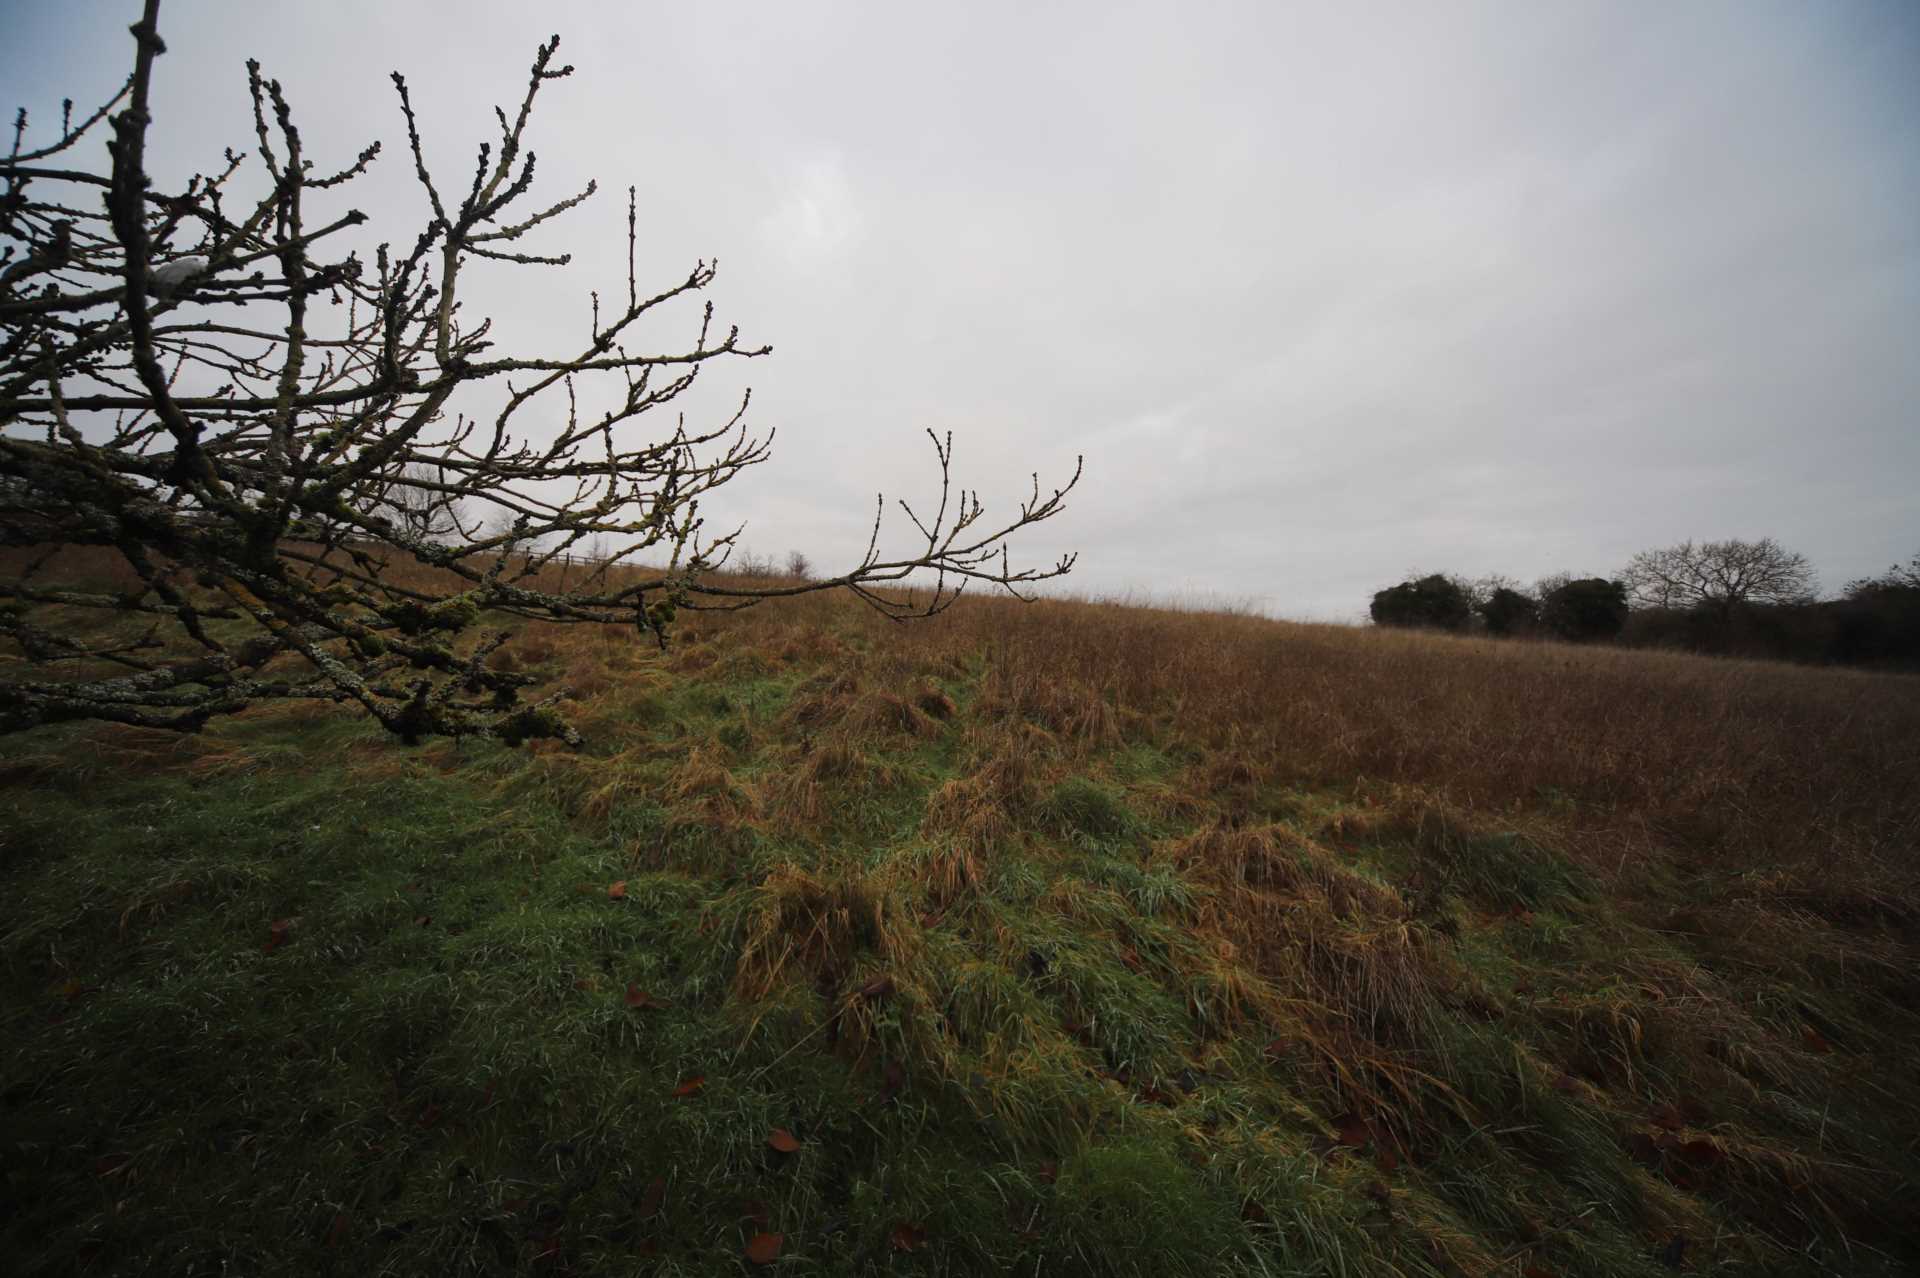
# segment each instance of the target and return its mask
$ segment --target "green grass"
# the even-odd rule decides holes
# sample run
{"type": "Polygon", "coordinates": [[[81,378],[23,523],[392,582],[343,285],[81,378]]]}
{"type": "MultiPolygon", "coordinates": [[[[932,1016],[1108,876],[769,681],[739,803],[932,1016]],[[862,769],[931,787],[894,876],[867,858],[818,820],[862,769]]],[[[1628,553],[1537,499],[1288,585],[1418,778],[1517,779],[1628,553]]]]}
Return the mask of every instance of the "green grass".
{"type": "Polygon", "coordinates": [[[0,863],[0,1120],[5,1182],[0,1244],[19,1273],[736,1273],[755,1233],[779,1233],[784,1273],[1315,1274],[1660,1274],[1677,1238],[1689,1268],[1729,1273],[1894,1273],[1919,1260],[1896,1212],[1913,1199],[1916,1148],[1897,1073],[1862,1084],[1913,1024],[1901,953],[1859,977],[1813,959],[1758,974],[1752,947],[1660,924],[1674,907],[1621,897],[1539,825],[1449,813],[1419,797],[1238,781],[1183,790],[1205,751],[1159,726],[1080,746],[976,704],[990,665],[879,677],[852,639],[820,670],[711,640],[713,660],[669,678],[663,666],[585,707],[599,725],[584,756],[441,744],[409,752],[349,718],[245,717],[184,744],[116,730],[66,730],[3,745],[11,792],[0,863]],[[937,799],[1016,755],[985,825],[934,814],[937,799]],[[900,709],[930,687],[958,707],[937,717],[900,709]]]}

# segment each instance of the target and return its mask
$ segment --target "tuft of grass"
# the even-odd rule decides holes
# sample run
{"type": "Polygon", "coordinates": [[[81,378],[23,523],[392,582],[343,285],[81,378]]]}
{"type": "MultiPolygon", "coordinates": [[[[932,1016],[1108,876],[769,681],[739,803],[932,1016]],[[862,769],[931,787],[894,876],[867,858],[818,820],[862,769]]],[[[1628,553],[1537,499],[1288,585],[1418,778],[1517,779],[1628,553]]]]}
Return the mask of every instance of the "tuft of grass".
{"type": "Polygon", "coordinates": [[[1168,1148],[1166,1142],[1144,1134],[1086,1142],[1061,1162],[1052,1204],[1055,1229],[1047,1250],[1055,1272],[1106,1272],[1143,1275],[1219,1273],[1249,1259],[1250,1246],[1239,1226],[1237,1211],[1194,1168],[1168,1148]]]}
{"type": "Polygon", "coordinates": [[[1061,781],[1050,790],[1040,804],[1036,815],[1041,828],[1062,838],[1083,840],[1093,843],[1132,839],[1141,832],[1141,825],[1118,792],[1089,778],[1075,776],[1061,781]]]}

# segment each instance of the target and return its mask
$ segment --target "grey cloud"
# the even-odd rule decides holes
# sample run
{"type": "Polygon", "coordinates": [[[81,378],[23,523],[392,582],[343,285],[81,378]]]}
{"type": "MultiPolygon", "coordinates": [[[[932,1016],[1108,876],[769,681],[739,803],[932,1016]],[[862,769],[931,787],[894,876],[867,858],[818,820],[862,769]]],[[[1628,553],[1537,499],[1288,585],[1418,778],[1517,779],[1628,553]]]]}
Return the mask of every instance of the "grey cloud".
{"type": "MultiPolygon", "coordinates": [[[[385,71],[408,72],[439,164],[457,174],[550,28],[579,73],[550,92],[536,138],[545,189],[555,195],[598,175],[603,195],[559,236],[579,257],[567,272],[499,274],[487,287],[506,341],[547,345],[580,332],[588,287],[624,287],[622,191],[639,184],[645,276],[662,283],[717,254],[720,311],[776,354],[716,376],[702,404],[718,414],[751,382],[757,422],[780,427],[778,451],[715,513],[752,518],[751,544],[835,564],[863,545],[874,489],[916,496],[931,479],[923,427],[956,431],[961,469],[1002,503],[1088,453],[1085,495],[1023,548],[1036,560],[1078,546],[1077,588],[1255,599],[1281,616],[1349,616],[1411,565],[1516,575],[1613,571],[1635,550],[1691,536],[1772,536],[1809,554],[1830,586],[1919,550],[1920,375],[1920,9],[1887,3],[1621,5],[630,5],[169,4],[158,100],[167,162],[183,172],[245,142],[242,59],[253,54],[286,83],[312,146],[344,158],[372,135],[389,140],[381,172],[355,197],[401,236],[419,217],[385,71]]],[[[123,73],[131,5],[37,6],[0,59],[6,83],[45,120],[61,94],[97,92],[123,73]]]]}

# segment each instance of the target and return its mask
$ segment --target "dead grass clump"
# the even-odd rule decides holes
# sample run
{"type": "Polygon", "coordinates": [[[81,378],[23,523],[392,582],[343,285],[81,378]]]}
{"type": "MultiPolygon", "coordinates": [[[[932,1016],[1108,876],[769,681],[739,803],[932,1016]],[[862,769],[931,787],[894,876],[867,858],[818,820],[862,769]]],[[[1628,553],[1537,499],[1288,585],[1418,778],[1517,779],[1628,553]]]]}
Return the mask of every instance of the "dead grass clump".
{"type": "Polygon", "coordinates": [[[660,752],[656,746],[636,746],[608,758],[579,760],[581,787],[571,809],[578,815],[596,825],[606,823],[617,809],[630,802],[651,798],[657,774],[652,770],[660,752]]]}
{"type": "Polygon", "coordinates": [[[1790,1249],[1801,1250],[1835,1234],[1883,1246],[1920,1236],[1920,1213],[1908,1185],[1876,1171],[1871,1165],[1824,1150],[1823,1156],[1811,1156],[1786,1149],[1731,1124],[1717,1125],[1710,1136],[1692,1131],[1655,1133],[1660,1169],[1673,1183],[1692,1192],[1735,1199],[1746,1218],[1763,1223],[1767,1232],[1790,1249]]]}
{"type": "Polygon", "coordinates": [[[1593,900],[1597,890],[1587,872],[1550,844],[1543,833],[1487,828],[1445,802],[1422,795],[1397,792],[1383,807],[1365,814],[1340,818],[1344,837],[1410,846],[1418,857],[1413,874],[1414,891],[1424,899],[1435,900],[1443,893],[1453,893],[1495,910],[1528,910],[1593,900]]]}
{"type": "Polygon", "coordinates": [[[960,839],[936,845],[919,859],[913,873],[928,902],[936,911],[944,912],[978,895],[986,879],[980,856],[970,840],[960,839]]]}
{"type": "Polygon", "coordinates": [[[676,806],[694,809],[700,817],[714,824],[726,826],[752,820],[758,815],[760,804],[752,788],[734,776],[727,766],[725,748],[716,742],[696,744],[668,778],[666,792],[676,806]]]}
{"type": "Polygon", "coordinates": [[[1127,785],[1127,803],[1152,828],[1187,827],[1204,822],[1218,815],[1216,806],[1178,783],[1140,781],[1127,785]]]}
{"type": "Polygon", "coordinates": [[[585,700],[610,690],[614,683],[603,654],[587,652],[576,655],[568,664],[561,678],[571,699],[585,700]]]}
{"type": "Polygon", "coordinates": [[[1069,776],[1051,788],[1035,809],[1035,817],[1041,828],[1057,837],[1083,844],[1135,840],[1143,834],[1140,822],[1116,789],[1084,776],[1069,776]]]}
{"type": "MultiPolygon", "coordinates": [[[[115,775],[180,776],[211,777],[252,767],[255,759],[243,748],[210,737],[114,724],[101,725],[90,734],[89,749],[96,763],[109,769],[115,775]]],[[[287,703],[305,709],[305,703],[287,703]]]]}
{"type": "Polygon", "coordinates": [[[54,751],[41,752],[17,755],[0,762],[0,787],[41,788],[65,786],[76,788],[84,783],[66,757],[54,751]]]}
{"type": "Polygon", "coordinates": [[[1645,1081],[1642,1077],[1649,1054],[1658,1055],[1662,1047],[1656,1025],[1652,1034],[1641,1003],[1614,993],[1561,999],[1539,1005],[1534,1011],[1549,1025],[1557,1026],[1564,1035],[1563,1064],[1569,1073],[1599,1084],[1635,1089],[1645,1081]]]}
{"type": "MultiPolygon", "coordinates": [[[[938,734],[939,726],[935,719],[946,715],[931,715],[922,707],[929,702],[920,692],[910,698],[882,688],[870,687],[860,669],[844,668],[803,682],[782,717],[782,725],[805,734],[837,729],[854,736],[927,738],[938,734]]],[[[948,701],[945,713],[950,714],[953,706],[948,701]]]]}
{"type": "Polygon", "coordinates": [[[1318,893],[1340,917],[1400,918],[1406,914],[1404,903],[1394,890],[1341,866],[1327,850],[1308,836],[1280,823],[1245,828],[1218,821],[1174,844],[1170,852],[1175,864],[1217,884],[1287,894],[1318,893]]]}
{"type": "Polygon", "coordinates": [[[751,680],[778,672],[783,664],[777,655],[758,645],[750,646],[734,643],[727,646],[724,656],[714,664],[711,678],[727,682],[751,680]]]}
{"type": "Polygon", "coordinates": [[[1036,802],[1041,788],[1059,756],[1059,744],[1049,732],[1032,724],[974,724],[969,727],[966,734],[967,755],[965,775],[978,785],[980,792],[1013,812],[1025,811],[1036,802]]]}
{"type": "Polygon", "coordinates": [[[1304,991],[1326,1005],[1373,1042],[1397,1047],[1422,1048],[1432,1040],[1431,1027],[1441,1012],[1441,995],[1454,984],[1443,975],[1424,930],[1406,923],[1387,923],[1357,929],[1311,898],[1289,912],[1287,926],[1290,953],[1287,966],[1298,972],[1304,991]]]}
{"type": "Polygon", "coordinates": [[[948,694],[929,681],[923,681],[914,694],[913,703],[921,713],[933,720],[943,722],[950,719],[958,712],[956,703],[948,694]]]}
{"type": "Polygon", "coordinates": [[[670,648],[666,664],[667,668],[675,673],[686,674],[698,673],[709,669],[719,662],[724,654],[723,646],[711,642],[686,640],[683,636],[683,641],[670,648]]]}
{"type": "Polygon", "coordinates": [[[897,779],[892,769],[874,760],[860,748],[857,736],[838,730],[803,744],[788,764],[771,777],[767,786],[768,810],[801,827],[819,825],[830,813],[834,795],[867,794],[890,787],[897,779]]]}
{"type": "Polygon", "coordinates": [[[1273,779],[1276,752],[1272,744],[1236,722],[1226,725],[1225,739],[1218,747],[1209,750],[1193,765],[1187,769],[1184,780],[1186,787],[1230,809],[1244,807],[1261,785],[1273,779]]]}
{"type": "Polygon", "coordinates": [[[908,966],[919,946],[919,932],[912,912],[884,882],[857,871],[835,879],[822,878],[789,863],[752,888],[735,969],[735,991],[748,1001],[764,997],[780,980],[804,973],[823,994],[837,991],[851,973],[857,956],[867,952],[891,969],[908,966]]]}
{"type": "Polygon", "coordinates": [[[1052,678],[1034,669],[1001,660],[991,667],[972,709],[975,715],[988,720],[1018,720],[1028,722],[1081,749],[1104,749],[1119,746],[1125,734],[1113,701],[1092,683],[1079,677],[1052,678]]]}
{"type": "Polygon", "coordinates": [[[982,860],[995,852],[1014,836],[1014,825],[1005,806],[986,784],[976,777],[964,777],[947,781],[929,798],[920,825],[922,835],[949,850],[945,855],[964,858],[970,880],[977,881],[982,860]]]}
{"type": "Polygon", "coordinates": [[[1801,920],[1807,917],[1848,933],[1911,943],[1920,942],[1920,887],[1913,864],[1856,856],[1843,865],[1800,864],[1744,876],[1737,885],[1738,894],[1755,905],[1801,920]]]}
{"type": "Polygon", "coordinates": [[[1210,795],[1244,792],[1258,785],[1264,778],[1247,754],[1236,749],[1211,756],[1194,774],[1195,787],[1210,795]]]}
{"type": "Polygon", "coordinates": [[[1225,883],[1200,906],[1198,933],[1226,943],[1218,963],[1183,963],[1190,984],[1212,999],[1212,1014],[1231,1024],[1239,1005],[1251,1005],[1288,1039],[1300,1041],[1339,1095],[1374,1106],[1424,1112],[1438,1100],[1428,1074],[1436,1027],[1447,1019],[1446,1005],[1461,985],[1459,975],[1424,927],[1409,921],[1399,896],[1331,862],[1278,853],[1255,831],[1205,831],[1189,842],[1188,853],[1217,858],[1210,873],[1225,883]],[[1275,886],[1249,887],[1240,877],[1243,866],[1276,865],[1275,886]],[[1249,973],[1244,979],[1231,975],[1233,967],[1249,973]]]}
{"type": "Polygon", "coordinates": [[[795,691],[781,719],[783,727],[803,733],[815,733],[837,725],[848,716],[864,689],[864,681],[856,669],[842,668],[807,679],[795,691]]]}
{"type": "Polygon", "coordinates": [[[1049,1011],[1027,983],[1022,981],[1001,961],[971,957],[951,964],[941,972],[940,1004],[947,1032],[961,1048],[996,1062],[1038,1049],[1052,1033],[1049,1011]]]}
{"type": "Polygon", "coordinates": [[[565,628],[552,623],[533,622],[525,625],[505,647],[496,650],[491,656],[503,663],[511,661],[513,666],[497,665],[497,669],[521,669],[543,665],[556,657],[569,637],[565,628]]]}
{"type": "Polygon", "coordinates": [[[1203,1039],[1225,1037],[1253,1022],[1273,1027],[1288,1022],[1295,1008],[1273,983],[1252,971],[1244,961],[1239,947],[1223,937],[1198,937],[1195,943],[1176,950],[1176,959],[1183,973],[1188,1009],[1198,1033],[1203,1039]]]}
{"type": "Polygon", "coordinates": [[[924,738],[938,735],[939,725],[909,699],[884,690],[873,690],[861,697],[848,715],[846,722],[850,730],[864,735],[924,738]]]}

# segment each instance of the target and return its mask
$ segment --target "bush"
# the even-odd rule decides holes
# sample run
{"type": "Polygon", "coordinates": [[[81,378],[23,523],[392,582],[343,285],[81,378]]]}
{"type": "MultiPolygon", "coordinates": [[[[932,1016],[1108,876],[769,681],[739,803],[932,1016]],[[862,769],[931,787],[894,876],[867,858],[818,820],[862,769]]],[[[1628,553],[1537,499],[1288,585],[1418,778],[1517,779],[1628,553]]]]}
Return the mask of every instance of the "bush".
{"type": "Polygon", "coordinates": [[[1420,627],[1457,631],[1465,629],[1473,616],[1470,597],[1459,583],[1441,574],[1433,574],[1377,592],[1373,597],[1369,614],[1375,623],[1383,626],[1420,627]]]}
{"type": "Polygon", "coordinates": [[[1896,566],[1880,577],[1849,582],[1844,599],[1829,605],[1835,623],[1828,654],[1835,661],[1883,664],[1920,665],[1920,554],[1906,566],[1896,566]]]}
{"type": "Polygon", "coordinates": [[[1629,615],[1626,588],[1622,582],[1598,578],[1568,580],[1546,592],[1540,603],[1539,618],[1541,625],[1556,636],[1573,641],[1609,639],[1619,635],[1629,615]]]}
{"type": "Polygon", "coordinates": [[[1502,636],[1521,634],[1533,630],[1537,624],[1540,608],[1539,602],[1530,596],[1508,587],[1498,587],[1476,607],[1489,633],[1502,636]]]}

